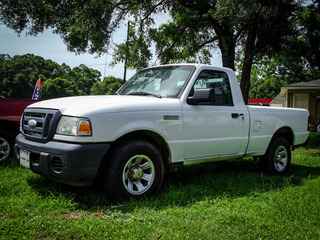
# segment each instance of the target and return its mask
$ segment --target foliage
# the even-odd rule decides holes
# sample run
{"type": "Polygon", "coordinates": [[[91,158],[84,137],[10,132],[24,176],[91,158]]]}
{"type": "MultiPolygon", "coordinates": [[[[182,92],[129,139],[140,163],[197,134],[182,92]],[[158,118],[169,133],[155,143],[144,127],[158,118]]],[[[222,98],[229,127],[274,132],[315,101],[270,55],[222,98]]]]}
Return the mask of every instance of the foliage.
{"type": "MultiPolygon", "coordinates": [[[[282,58],[275,58],[271,59],[267,57],[264,57],[260,60],[256,60],[252,68],[251,83],[250,89],[249,98],[256,99],[273,99],[276,95],[280,93],[281,87],[289,84],[297,82],[310,81],[320,78],[320,69],[311,68],[298,66],[293,64],[292,62],[282,61],[281,62],[282,58]]],[[[239,72],[241,72],[241,65],[239,68],[239,72]]]]}
{"type": "Polygon", "coordinates": [[[161,57],[164,62],[173,61],[189,60],[207,63],[212,55],[212,51],[217,47],[221,50],[223,66],[235,69],[235,64],[236,50],[241,51],[244,59],[242,67],[240,84],[244,99],[246,102],[248,97],[248,91],[250,87],[251,69],[254,57],[259,53],[267,50],[278,51],[280,43],[292,32],[292,21],[289,20],[293,15],[297,5],[293,0],[289,1],[261,1],[253,0],[249,1],[245,0],[231,1],[220,0],[214,1],[192,1],[179,0],[172,4],[170,11],[173,21],[160,27],[159,29],[151,31],[153,38],[157,44],[157,52],[161,57]]]}
{"type": "Polygon", "coordinates": [[[10,98],[20,98],[31,99],[36,81],[41,78],[43,83],[39,98],[44,99],[61,96],[84,95],[89,95],[91,86],[100,79],[101,75],[99,71],[89,68],[85,65],[81,65],[72,69],[66,64],[59,65],[51,60],[46,60],[39,56],[34,56],[33,54],[19,55],[12,57],[8,55],[2,54],[0,56],[0,95],[10,98]]]}
{"type": "Polygon", "coordinates": [[[296,149],[292,154],[292,166],[287,176],[283,177],[274,176],[262,173],[255,162],[250,159],[237,159],[233,161],[193,166],[167,172],[163,189],[157,196],[139,201],[116,204],[111,204],[97,185],[93,188],[75,188],[55,183],[18,166],[16,162],[7,162],[0,166],[0,239],[162,239],[320,239],[320,225],[319,221],[320,207],[320,140],[315,133],[311,133],[309,143],[307,147],[296,149]]]}
{"type": "Polygon", "coordinates": [[[36,81],[40,78],[44,81],[48,78],[55,78],[65,74],[70,69],[65,66],[62,68],[56,63],[51,60],[46,60],[41,57],[28,54],[20,56],[18,55],[11,57],[9,55],[1,54],[0,57],[0,94],[8,98],[25,98],[27,99],[32,97],[32,95],[36,81]]]}
{"type": "Polygon", "coordinates": [[[91,94],[94,95],[110,95],[115,94],[115,93],[121,86],[123,82],[123,80],[119,78],[116,78],[112,76],[107,76],[109,77],[105,77],[103,81],[94,83],[94,84],[91,88],[91,94]]]}
{"type": "Polygon", "coordinates": [[[154,28],[149,31],[150,36],[156,43],[156,52],[162,64],[181,62],[187,62],[210,63],[210,58],[212,58],[212,53],[210,50],[212,46],[216,46],[214,42],[217,40],[213,30],[205,26],[208,24],[202,19],[191,9],[186,8],[182,11],[176,12],[172,17],[173,21],[166,24],[161,25],[158,29],[154,28]]]}
{"type": "Polygon", "coordinates": [[[295,26],[294,33],[287,38],[285,42],[281,46],[281,50],[278,54],[272,53],[276,58],[280,58],[282,62],[283,62],[297,74],[301,73],[301,69],[307,69],[305,68],[316,69],[320,70],[320,6],[319,2],[312,4],[299,8],[294,17],[295,26]]]}
{"type": "Polygon", "coordinates": [[[76,86],[71,82],[66,79],[64,79],[59,77],[54,79],[49,79],[43,83],[42,88],[40,94],[40,99],[45,99],[61,97],[72,96],[79,95],[79,92],[76,86]]]}
{"type": "Polygon", "coordinates": [[[145,41],[143,31],[141,28],[137,31],[140,31],[138,37],[135,28],[137,24],[129,21],[128,24],[128,31],[127,42],[120,44],[115,44],[113,59],[111,66],[113,66],[120,62],[123,62],[127,68],[131,69],[135,69],[139,70],[143,68],[148,67],[148,63],[151,59],[152,55],[149,49],[150,45],[145,41]]]}
{"type": "Polygon", "coordinates": [[[112,22],[114,2],[106,0],[96,0],[86,1],[78,0],[72,1],[58,0],[54,1],[46,0],[42,1],[34,0],[21,0],[17,1],[7,0],[0,0],[0,21],[20,34],[26,29],[28,35],[36,35],[48,28],[52,28],[54,33],[59,34],[66,44],[69,50],[79,53],[87,52],[102,52],[106,50],[105,45],[110,41],[110,34],[115,26],[112,26],[118,22],[117,18],[112,22]]]}
{"type": "MultiPolygon", "coordinates": [[[[291,83],[292,82],[291,75],[287,68],[274,60],[267,58],[269,57],[264,57],[260,60],[256,60],[253,65],[252,68],[249,97],[251,99],[272,99],[276,97],[280,93],[281,87],[291,83]]],[[[241,73],[237,76],[239,81],[240,79],[242,68],[243,59],[239,59],[236,68],[238,73],[241,73]]]]}
{"type": "Polygon", "coordinates": [[[126,67],[139,69],[150,64],[151,56],[150,47],[152,42],[156,42],[156,54],[162,63],[189,61],[208,63],[212,57],[212,53],[218,48],[221,53],[223,66],[235,69],[235,57],[239,52],[243,59],[240,83],[245,102],[247,100],[251,82],[251,70],[255,59],[262,59],[265,55],[284,66],[303,65],[315,69],[319,69],[319,45],[320,31],[319,2],[315,0],[311,1],[281,0],[268,1],[254,0],[216,0],[212,1],[196,0],[154,0],[148,1],[126,0],[110,0],[106,1],[98,0],[83,1],[79,0],[69,1],[60,0],[54,1],[45,0],[41,1],[29,0],[0,0],[0,21],[19,33],[26,29],[28,34],[35,35],[45,29],[50,28],[62,37],[70,50],[79,53],[87,51],[99,54],[105,52],[113,32],[128,18],[133,19],[132,25],[128,28],[128,42],[120,44],[116,44],[113,64],[124,61],[126,67]],[[153,29],[155,16],[161,12],[166,12],[171,17],[170,22],[153,29]]]}
{"type": "MultiPolygon", "coordinates": [[[[291,34],[288,34],[285,40],[279,43],[279,48],[276,52],[269,48],[266,48],[255,57],[253,63],[249,98],[272,98],[280,92],[280,88],[285,85],[297,82],[306,82],[318,79],[320,78],[320,14],[319,4],[312,4],[299,8],[295,13],[292,20],[294,24],[291,34]]],[[[243,67],[243,55],[240,53],[237,59],[237,72],[241,74],[243,67]]]]}
{"type": "MultiPolygon", "coordinates": [[[[254,58],[259,54],[262,55],[268,52],[278,53],[283,48],[281,44],[285,42],[288,37],[294,36],[295,32],[294,27],[296,23],[294,19],[297,9],[303,5],[293,0],[285,1],[271,1],[245,0],[232,1],[218,0],[214,1],[190,0],[178,0],[169,2],[163,1],[159,2],[155,1],[153,10],[160,6],[165,6],[171,17],[171,21],[156,28],[150,29],[147,33],[144,41],[150,45],[150,41],[156,42],[156,53],[161,63],[184,62],[190,62],[209,63],[213,53],[217,48],[221,51],[223,66],[235,69],[235,64],[236,50],[241,52],[243,57],[243,62],[241,72],[240,84],[245,101],[247,101],[250,86],[251,70],[254,58]]],[[[125,44],[121,44],[122,48],[117,45],[117,53],[116,57],[128,62],[136,64],[139,58],[128,59],[132,50],[128,51],[125,44]]],[[[141,5],[140,12],[150,13],[150,8],[141,5]]],[[[141,41],[141,32],[138,40],[134,40],[136,43],[141,41]]],[[[144,23],[140,23],[141,29],[144,23]]],[[[141,60],[145,64],[146,59],[141,60]]]]}
{"type": "Polygon", "coordinates": [[[66,78],[75,85],[76,85],[78,89],[79,95],[88,95],[90,94],[90,90],[93,84],[100,81],[101,73],[97,70],[96,70],[89,68],[83,64],[79,66],[74,68],[65,75],[66,78]]]}

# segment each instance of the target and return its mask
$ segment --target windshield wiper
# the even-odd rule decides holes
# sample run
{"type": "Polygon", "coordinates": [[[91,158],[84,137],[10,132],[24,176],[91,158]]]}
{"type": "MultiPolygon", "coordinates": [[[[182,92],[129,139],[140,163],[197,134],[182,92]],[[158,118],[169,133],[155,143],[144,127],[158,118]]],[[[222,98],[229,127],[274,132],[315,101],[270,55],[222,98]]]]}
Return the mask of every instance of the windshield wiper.
{"type": "Polygon", "coordinates": [[[162,96],[161,95],[145,92],[132,92],[127,95],[133,95],[148,96],[153,96],[158,98],[162,98],[162,96]]]}

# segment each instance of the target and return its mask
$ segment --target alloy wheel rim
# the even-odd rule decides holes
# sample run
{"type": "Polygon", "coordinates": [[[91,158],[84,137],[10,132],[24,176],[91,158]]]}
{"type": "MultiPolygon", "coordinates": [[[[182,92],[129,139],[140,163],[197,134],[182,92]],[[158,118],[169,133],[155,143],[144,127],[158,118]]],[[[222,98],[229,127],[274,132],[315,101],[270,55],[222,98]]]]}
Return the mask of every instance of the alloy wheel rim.
{"type": "Polygon", "coordinates": [[[283,146],[279,146],[276,151],[274,157],[274,165],[277,171],[280,172],[284,171],[288,163],[288,154],[287,149],[283,146]]]}
{"type": "Polygon", "coordinates": [[[4,160],[9,156],[11,148],[10,149],[10,145],[6,139],[0,137],[0,162],[4,160]]]}
{"type": "Polygon", "coordinates": [[[126,190],[131,194],[136,195],[140,195],[145,193],[151,186],[155,178],[155,169],[154,165],[152,161],[149,157],[145,155],[140,154],[134,156],[128,160],[123,170],[122,177],[123,184],[126,190]]]}

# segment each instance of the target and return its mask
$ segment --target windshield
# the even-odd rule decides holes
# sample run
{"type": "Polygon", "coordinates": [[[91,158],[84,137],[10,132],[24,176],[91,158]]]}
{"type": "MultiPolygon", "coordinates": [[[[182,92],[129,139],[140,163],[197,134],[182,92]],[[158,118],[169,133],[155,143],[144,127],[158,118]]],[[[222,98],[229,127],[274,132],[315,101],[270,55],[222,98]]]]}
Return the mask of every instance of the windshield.
{"type": "Polygon", "coordinates": [[[136,74],[118,90],[117,94],[122,95],[129,95],[127,94],[136,95],[150,95],[162,97],[166,97],[177,98],[182,88],[189,77],[193,71],[195,67],[193,66],[167,66],[163,67],[158,67],[146,69],[141,71],[136,74]]]}

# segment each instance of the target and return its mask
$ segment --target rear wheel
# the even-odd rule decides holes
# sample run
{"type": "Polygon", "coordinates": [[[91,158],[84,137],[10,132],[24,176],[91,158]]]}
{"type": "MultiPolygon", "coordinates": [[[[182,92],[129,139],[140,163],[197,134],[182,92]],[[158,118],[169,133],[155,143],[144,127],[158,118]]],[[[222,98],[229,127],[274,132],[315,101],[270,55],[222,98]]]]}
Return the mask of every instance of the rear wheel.
{"type": "Polygon", "coordinates": [[[0,130],[0,162],[2,162],[6,160],[7,159],[12,156],[14,142],[14,138],[10,133],[6,131],[0,130]]]}
{"type": "Polygon", "coordinates": [[[291,162],[291,153],[290,146],[288,142],[285,138],[281,137],[278,137],[273,139],[265,155],[262,159],[263,163],[262,164],[272,173],[279,175],[284,175],[289,169],[291,162]]]}
{"type": "Polygon", "coordinates": [[[109,198],[113,201],[121,201],[133,198],[137,199],[155,194],[160,188],[162,184],[164,172],[162,157],[158,149],[149,142],[141,140],[132,140],[123,143],[115,148],[111,156],[107,161],[111,161],[106,165],[104,181],[105,190],[109,198]]]}

